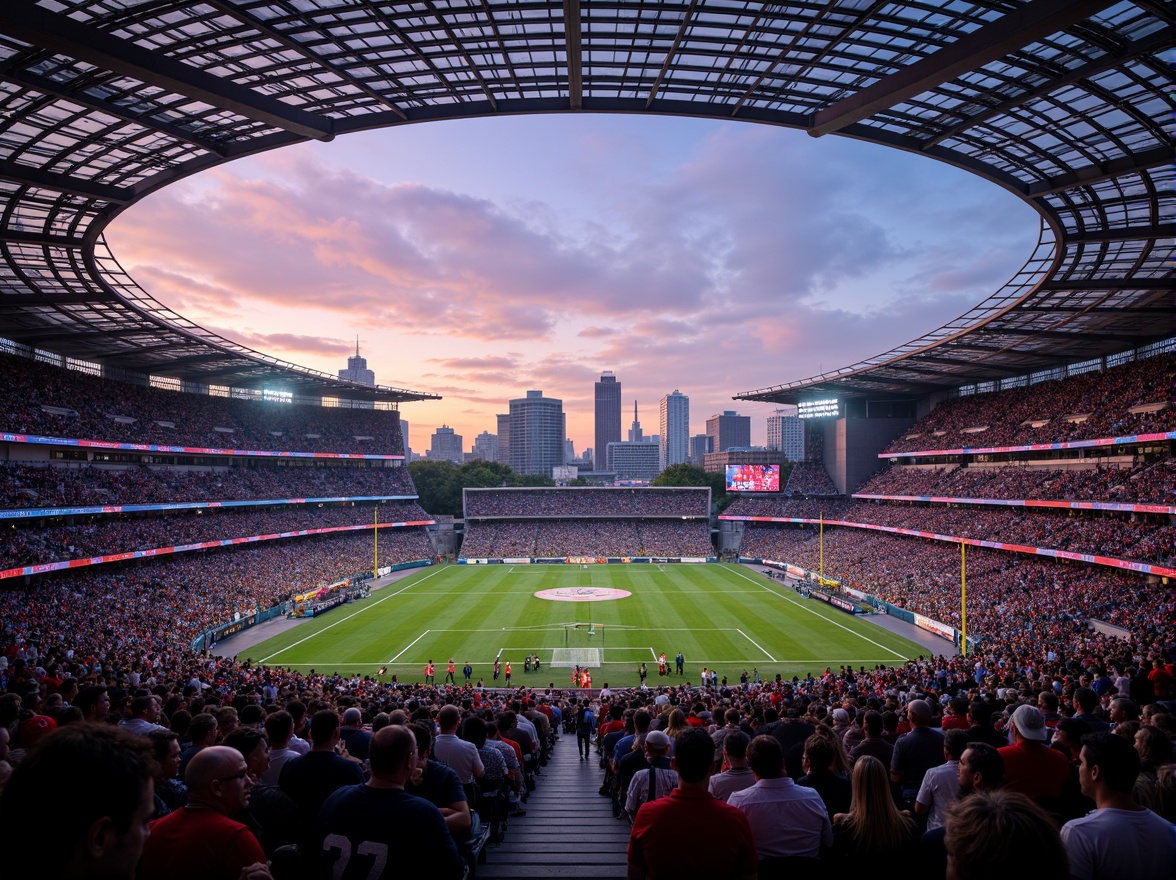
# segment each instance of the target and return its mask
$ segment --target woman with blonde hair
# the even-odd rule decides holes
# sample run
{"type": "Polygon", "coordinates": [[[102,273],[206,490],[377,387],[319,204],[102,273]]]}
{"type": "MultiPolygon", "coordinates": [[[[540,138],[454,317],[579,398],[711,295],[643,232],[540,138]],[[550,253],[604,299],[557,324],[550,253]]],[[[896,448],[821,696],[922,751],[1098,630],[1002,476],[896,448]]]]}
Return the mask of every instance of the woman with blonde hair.
{"type": "Polygon", "coordinates": [[[838,871],[871,868],[912,852],[917,839],[915,823],[908,813],[898,811],[891,794],[889,774],[881,762],[873,756],[864,755],[855,763],[852,775],[852,804],[848,813],[837,814],[833,821],[834,842],[829,859],[838,863],[838,871]]]}
{"type": "Polygon", "coordinates": [[[670,739],[671,745],[670,754],[673,754],[673,744],[676,740],[678,734],[685,730],[690,729],[685,712],[680,708],[676,707],[668,714],[667,725],[663,730],[670,739]]]}

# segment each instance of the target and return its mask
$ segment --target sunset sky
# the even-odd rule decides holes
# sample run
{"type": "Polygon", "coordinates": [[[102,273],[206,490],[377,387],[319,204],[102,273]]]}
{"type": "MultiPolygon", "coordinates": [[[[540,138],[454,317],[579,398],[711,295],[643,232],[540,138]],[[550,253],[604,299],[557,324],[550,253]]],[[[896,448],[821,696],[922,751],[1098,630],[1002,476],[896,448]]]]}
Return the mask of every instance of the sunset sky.
{"type": "Polygon", "coordinates": [[[809,377],[880,353],[957,317],[1000,287],[1023,264],[1037,238],[1038,220],[1028,206],[991,184],[928,159],[846,140],[763,126],[684,119],[581,114],[428,123],[308,144],[238,161],[164,189],[117,218],[106,235],[121,264],[157,299],[208,329],[269,355],[334,374],[345,366],[356,340],[380,384],[441,394],[444,400],[403,405],[414,451],[424,452],[437,425],[451,425],[470,448],[477,433],[496,430],[494,415],[531,388],[562,399],[577,455],[593,442],[592,386],[603,370],[613,370],[623,386],[625,429],[637,399],[645,434],[658,433],[658,400],[677,388],[691,398],[691,433],[702,433],[706,417],[729,408],[752,417],[752,442],[763,444],[771,406],[731,401],[732,394],[809,377]]]}

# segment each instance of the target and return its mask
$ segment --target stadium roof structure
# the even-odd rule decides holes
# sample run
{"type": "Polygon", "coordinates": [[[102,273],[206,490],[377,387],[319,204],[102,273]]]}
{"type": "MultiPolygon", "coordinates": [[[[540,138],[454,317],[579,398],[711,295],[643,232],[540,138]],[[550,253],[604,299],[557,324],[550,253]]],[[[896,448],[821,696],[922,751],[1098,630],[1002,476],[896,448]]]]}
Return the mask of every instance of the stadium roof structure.
{"type": "Polygon", "coordinates": [[[777,4],[715,0],[565,0],[561,3],[482,0],[2,0],[0,21],[0,336],[62,355],[200,384],[254,387],[284,383],[295,391],[398,401],[435,396],[396,389],[367,389],[257,353],[203,329],[157,302],[120,267],[103,240],[103,228],[121,211],[165,185],[227,161],[309,139],[326,141],[348,132],[458,117],[577,112],[672,114],[780,125],[818,136],[838,134],[927,156],[973,172],[1027,201],[1041,216],[1040,238],[1031,259],[1005,286],[958,320],[868,361],[823,376],[737,395],[741,399],[790,402],[807,393],[920,394],[1005,378],[1120,351],[1172,335],[1173,148],[1165,126],[1172,114],[1173,5],[1162,0],[1105,3],[1094,0],[826,0],[777,4]]]}

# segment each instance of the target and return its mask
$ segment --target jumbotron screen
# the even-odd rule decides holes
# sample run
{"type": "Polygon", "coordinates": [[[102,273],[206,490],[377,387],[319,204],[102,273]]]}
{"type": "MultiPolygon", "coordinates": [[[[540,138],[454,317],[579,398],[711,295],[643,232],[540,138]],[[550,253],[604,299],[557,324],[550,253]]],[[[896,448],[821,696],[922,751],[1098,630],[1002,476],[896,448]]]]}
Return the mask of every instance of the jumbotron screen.
{"type": "Polygon", "coordinates": [[[780,492],[781,467],[777,464],[746,464],[744,465],[727,465],[725,474],[726,492],[780,492]]]}
{"type": "Polygon", "coordinates": [[[816,400],[799,401],[797,405],[799,419],[838,418],[842,415],[840,398],[828,398],[816,400]]]}

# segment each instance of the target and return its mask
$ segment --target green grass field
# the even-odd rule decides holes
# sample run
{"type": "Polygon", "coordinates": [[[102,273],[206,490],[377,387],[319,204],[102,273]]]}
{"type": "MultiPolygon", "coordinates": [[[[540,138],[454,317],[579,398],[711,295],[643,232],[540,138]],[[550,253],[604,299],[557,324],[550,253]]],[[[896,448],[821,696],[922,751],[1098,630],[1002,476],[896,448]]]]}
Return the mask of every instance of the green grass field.
{"type": "Polygon", "coordinates": [[[382,667],[403,682],[423,682],[425,662],[433,659],[438,683],[444,679],[447,658],[456,658],[458,684],[466,660],[489,687],[495,656],[512,663],[512,685],[568,687],[571,672],[557,663],[588,660],[595,685],[634,686],[642,660],[649,665],[649,684],[689,681],[697,685],[704,666],[737,683],[742,670],[758,669],[762,678],[822,673],[826,666],[896,664],[927,651],[913,642],[822,603],[800,599],[793,590],[746,567],[731,565],[501,565],[489,566],[447,566],[422,569],[357,603],[348,604],[244,651],[252,661],[320,673],[373,675],[382,667]],[[534,596],[539,590],[609,588],[631,592],[627,598],[598,601],[549,601],[534,596]],[[686,678],[658,678],[656,656],[663,651],[671,664],[680,650],[686,658],[686,678]],[[540,656],[543,672],[525,676],[522,662],[528,652],[540,656]]]}

